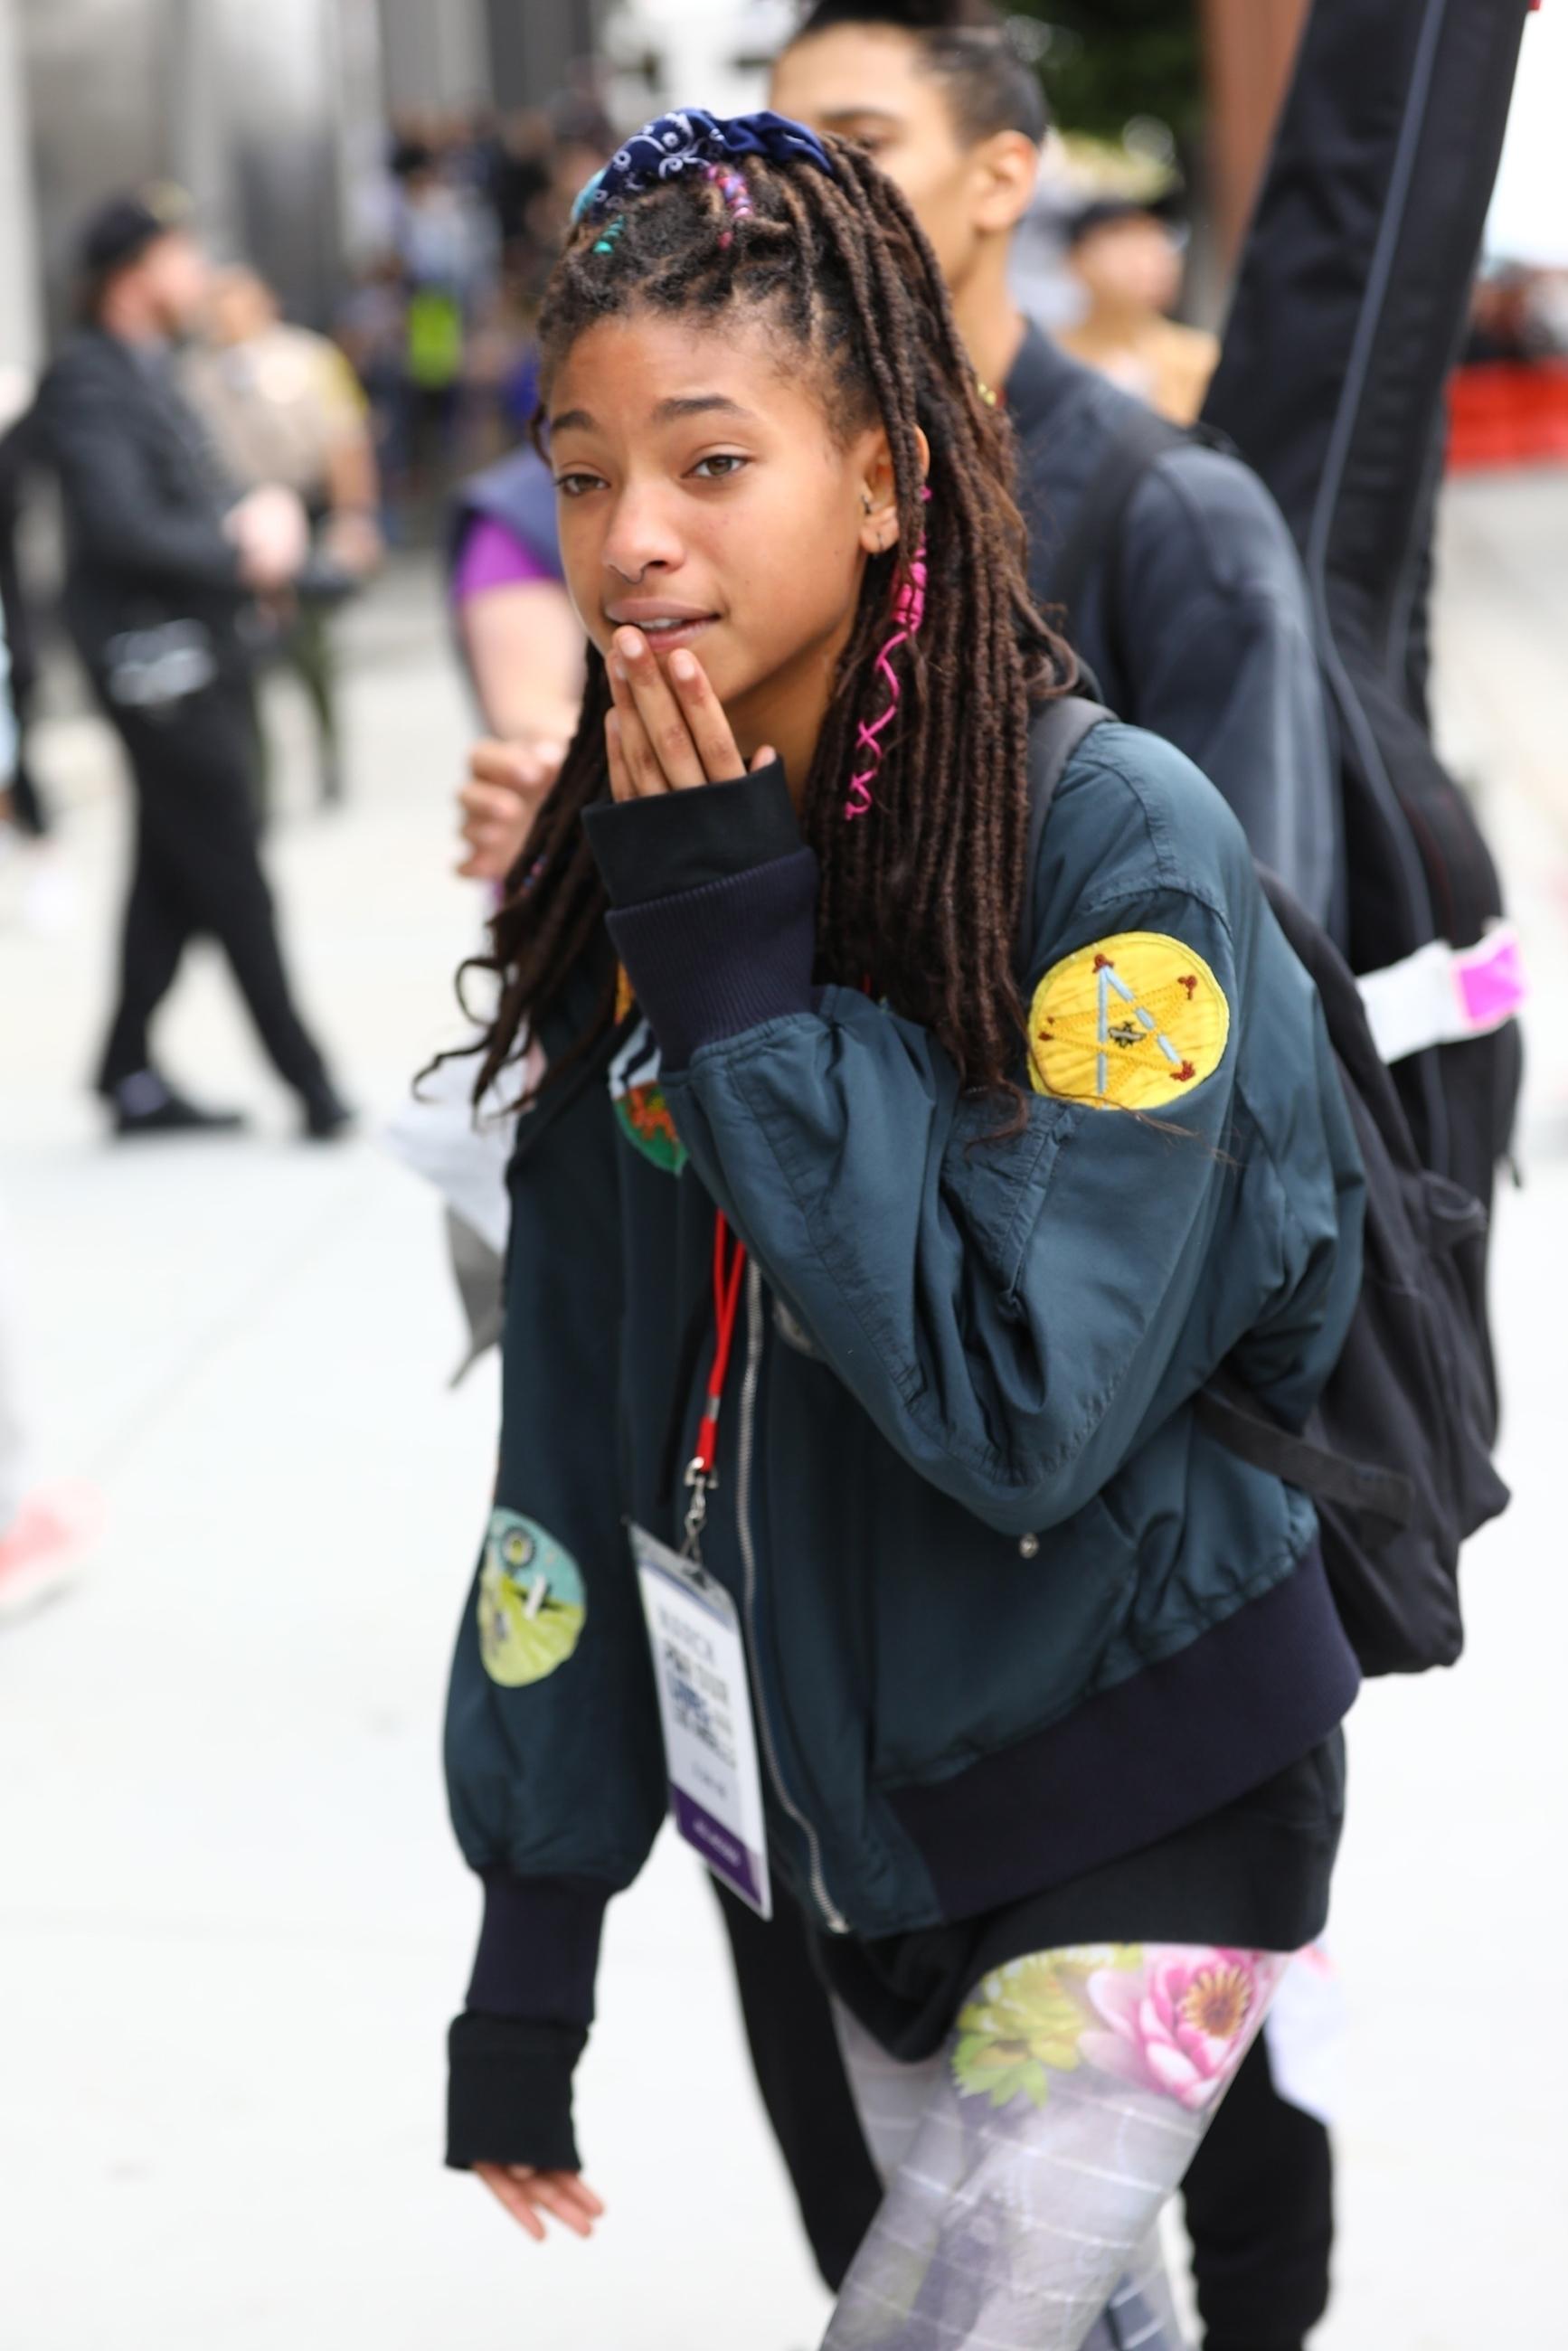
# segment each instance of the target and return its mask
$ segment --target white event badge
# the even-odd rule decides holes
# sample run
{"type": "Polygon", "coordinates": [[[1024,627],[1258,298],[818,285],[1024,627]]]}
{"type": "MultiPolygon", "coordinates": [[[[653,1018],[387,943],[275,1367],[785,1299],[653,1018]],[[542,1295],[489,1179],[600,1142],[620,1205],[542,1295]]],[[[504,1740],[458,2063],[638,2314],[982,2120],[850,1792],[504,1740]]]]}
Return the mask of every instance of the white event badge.
{"type": "Polygon", "coordinates": [[[712,1872],[765,1919],[772,1916],[760,1780],[745,1654],[735,1605],[727,1593],[694,1560],[683,1557],[634,1524],[631,1531],[654,1668],[674,1817],[679,1834],[695,1848],[712,1872]]]}

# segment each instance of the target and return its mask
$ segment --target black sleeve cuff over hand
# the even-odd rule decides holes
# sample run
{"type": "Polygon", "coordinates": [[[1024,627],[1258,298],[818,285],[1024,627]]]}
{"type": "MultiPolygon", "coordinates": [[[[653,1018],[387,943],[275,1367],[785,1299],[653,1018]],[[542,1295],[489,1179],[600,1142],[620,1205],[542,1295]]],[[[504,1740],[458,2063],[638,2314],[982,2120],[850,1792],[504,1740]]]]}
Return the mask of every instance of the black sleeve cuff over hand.
{"type": "Polygon", "coordinates": [[[801,841],[782,761],[775,759],[764,768],[733,780],[622,802],[601,801],[584,811],[585,829],[613,907],[619,910],[718,881],[800,851],[801,841]]]}
{"type": "Polygon", "coordinates": [[[590,841],[611,897],[610,933],[670,1071],[685,1068],[703,1046],[811,1007],[817,888],[816,857],[801,844],[780,761],[738,780],[594,808],[584,815],[590,841]]]}
{"type": "Polygon", "coordinates": [[[542,2170],[580,2170],[572,2119],[572,2074],[587,2038],[585,2027],[534,2022],[468,2011],[453,2021],[448,2036],[448,2104],[446,2164],[453,2168],[470,2168],[476,2163],[528,2165],[542,2170]]]}
{"type": "Polygon", "coordinates": [[[582,1878],[525,1879],[498,1867],[485,1873],[485,1915],[465,2011],[449,2029],[447,2164],[463,2169],[479,2162],[530,2165],[542,2169],[580,2168],[571,2120],[571,2076],[592,2020],[594,1980],[609,1886],[582,1878]]]}

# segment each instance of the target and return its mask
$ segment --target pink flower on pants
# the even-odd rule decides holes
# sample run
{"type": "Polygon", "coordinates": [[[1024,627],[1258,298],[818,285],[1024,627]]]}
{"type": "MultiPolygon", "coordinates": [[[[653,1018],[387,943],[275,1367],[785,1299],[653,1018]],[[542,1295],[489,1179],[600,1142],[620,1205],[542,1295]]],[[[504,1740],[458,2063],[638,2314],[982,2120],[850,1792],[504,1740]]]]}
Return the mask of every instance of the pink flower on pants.
{"type": "Polygon", "coordinates": [[[1097,1970],[1087,1980],[1089,1999],[1109,2030],[1085,2031],[1081,2043],[1082,2057],[1106,2073],[1175,2099],[1189,2110],[1204,2111],[1218,2098],[1253,2036],[1286,1962],[1273,1954],[1212,1947],[1144,1945],[1140,1968],[1097,1970]]]}

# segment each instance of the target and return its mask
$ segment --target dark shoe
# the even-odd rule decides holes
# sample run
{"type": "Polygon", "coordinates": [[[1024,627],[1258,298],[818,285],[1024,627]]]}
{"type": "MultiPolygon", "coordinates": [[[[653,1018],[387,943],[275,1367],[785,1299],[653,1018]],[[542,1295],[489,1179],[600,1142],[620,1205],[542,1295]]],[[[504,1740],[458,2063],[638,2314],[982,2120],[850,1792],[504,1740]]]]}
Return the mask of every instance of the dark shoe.
{"type": "Polygon", "coordinates": [[[355,1124],[355,1113],[342,1102],[329,1084],[324,1083],[304,1095],[305,1114],[304,1134],[307,1139],[324,1142],[340,1139],[355,1124]]]}
{"type": "Polygon", "coordinates": [[[241,1113],[204,1108],[176,1092],[153,1071],[143,1071],[114,1086],[110,1097],[113,1106],[116,1135],[122,1139],[145,1135],[231,1133],[241,1131],[247,1124],[241,1113]]]}

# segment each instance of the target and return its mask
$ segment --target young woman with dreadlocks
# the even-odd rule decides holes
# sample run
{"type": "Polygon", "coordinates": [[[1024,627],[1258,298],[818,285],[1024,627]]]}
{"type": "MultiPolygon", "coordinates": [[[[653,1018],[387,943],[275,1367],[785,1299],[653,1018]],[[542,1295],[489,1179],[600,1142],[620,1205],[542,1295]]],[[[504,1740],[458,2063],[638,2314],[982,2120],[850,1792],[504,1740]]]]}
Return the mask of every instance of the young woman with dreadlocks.
{"type": "Polygon", "coordinates": [[[1285,1416],[1304,1416],[1335,1357],[1359,1281],[1360,1169],[1313,994],[1265,910],[1239,827],[1204,779],[1168,746],[1107,721],[1082,737],[1036,825],[1071,663],[1029,602],[1002,429],[975,387],[933,257],[903,199],[863,155],[769,115],[720,121],[694,111],[648,125],[590,186],[545,304],[543,437],[557,481],[566,580],[591,645],[582,720],[493,929],[501,998],[477,1080],[528,1086],[514,1169],[500,1479],[453,1670],[446,1745],[455,1821],[486,1900],[468,2004],[452,2031],[448,2160],[477,2170],[530,2234],[597,2224],[570,2121],[606,1900],[636,1875],[667,1809],[714,1870],[763,1911],[775,1872],[811,1916],[885,2198],[828,2329],[832,2351],[1036,2351],[1180,2340],[1155,2252],[1156,2220],[1260,2022],[1287,1954],[1321,1928],[1339,1816],[1337,1728],[1356,1687],[1303,1498],[1212,1443],[1193,1398],[1227,1359],[1285,1416]]]}

